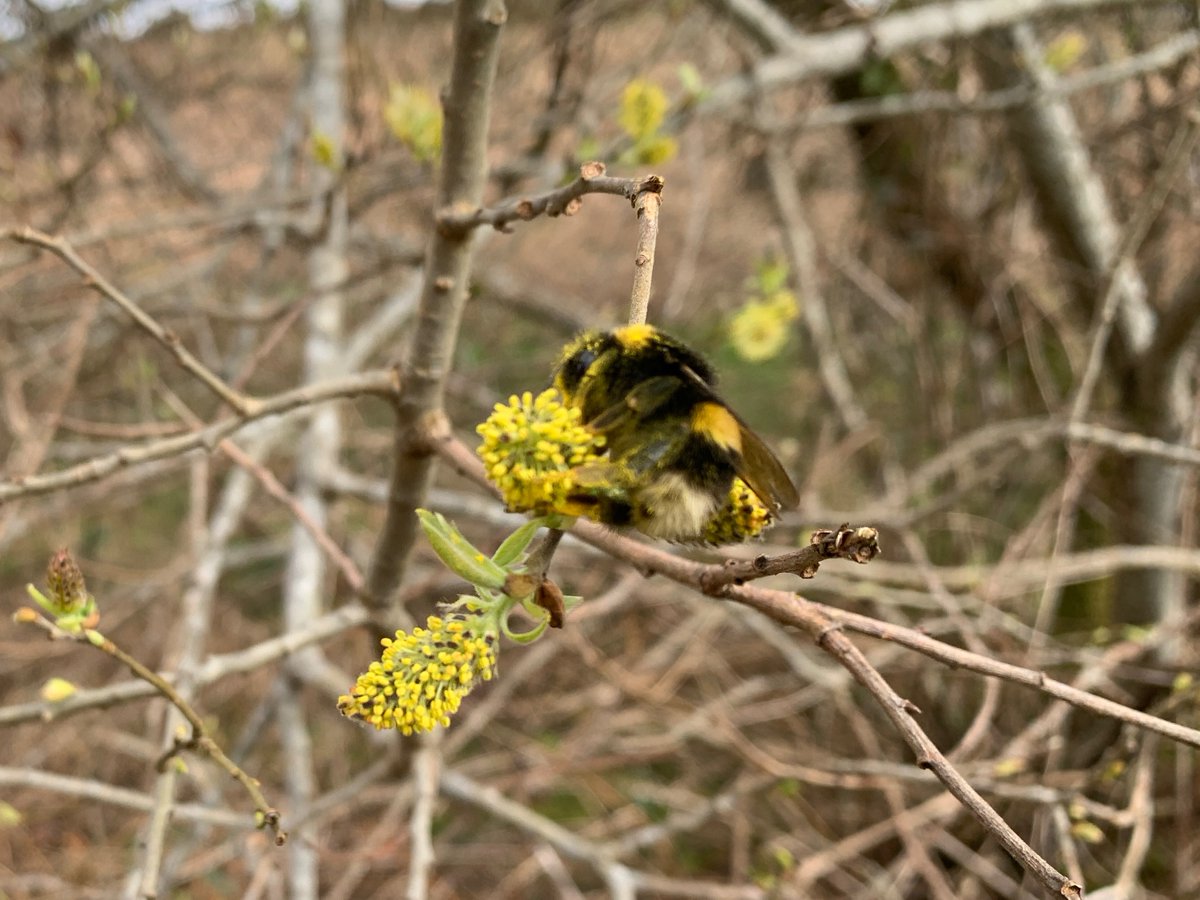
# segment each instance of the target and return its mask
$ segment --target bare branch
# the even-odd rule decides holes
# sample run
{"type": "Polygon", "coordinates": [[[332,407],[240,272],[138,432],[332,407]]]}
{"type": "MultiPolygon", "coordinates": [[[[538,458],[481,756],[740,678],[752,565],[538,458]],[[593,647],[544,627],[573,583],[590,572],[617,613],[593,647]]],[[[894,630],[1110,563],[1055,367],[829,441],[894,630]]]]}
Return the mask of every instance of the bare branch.
{"type": "Polygon", "coordinates": [[[641,324],[647,321],[654,265],[663,180],[653,175],[645,179],[636,194],[633,202],[638,219],[638,239],[634,262],[634,278],[630,301],[629,324],[641,324]]]}
{"type": "Polygon", "coordinates": [[[256,400],[253,411],[240,418],[219,421],[199,431],[125,448],[60,471],[0,482],[0,505],[20,497],[32,496],[92,482],[129,467],[179,455],[195,449],[209,449],[254,421],[333,399],[355,397],[370,394],[394,398],[399,392],[396,375],[393,370],[376,370],[304,386],[269,397],[256,400]]]}
{"type": "Polygon", "coordinates": [[[0,232],[0,237],[49,250],[84,277],[84,282],[121,308],[136,324],[153,337],[175,356],[181,367],[193,375],[241,416],[254,416],[259,401],[235,391],[184,347],[178,335],[162,326],[81,257],[67,241],[43,233],[31,228],[0,232]]]}
{"type": "MultiPolygon", "coordinates": [[[[723,567],[682,558],[659,548],[627,538],[594,523],[579,519],[569,533],[629,564],[646,576],[657,574],[703,591],[709,583],[717,586],[711,595],[743,602],[779,621],[809,630],[814,620],[804,611],[810,607],[835,625],[901,645],[953,666],[1030,687],[1094,713],[1122,721],[1200,749],[1200,731],[1177,724],[1059,682],[1038,671],[1006,663],[950,645],[912,629],[802,599],[796,594],[744,585],[730,585],[723,567]]],[[[438,453],[464,475],[481,484],[489,484],[479,462],[469,448],[448,435],[436,444],[438,453]]],[[[1151,547],[1150,551],[1172,549],[1151,547]]],[[[1036,584],[1040,577],[1031,576],[1036,584]]]]}
{"type": "MultiPolygon", "coordinates": [[[[1065,98],[1175,66],[1196,52],[1200,45],[1200,32],[1188,31],[1163,41],[1149,50],[1057,80],[1051,85],[1036,88],[1021,86],[996,90],[969,97],[950,91],[921,91],[841,102],[816,107],[779,122],[758,126],[767,133],[790,133],[849,126],[899,117],[943,113],[959,115],[989,115],[1009,111],[1027,104],[1036,97],[1065,98]]],[[[737,111],[731,109],[730,116],[737,116],[737,111]]]]}
{"type": "MultiPolygon", "coordinates": [[[[419,531],[415,513],[429,489],[433,460],[421,435],[429,417],[439,415],[466,297],[473,249],[469,233],[455,238],[436,232],[432,239],[412,342],[403,377],[406,389],[396,408],[395,443],[389,498],[368,577],[369,593],[379,605],[391,605],[395,615],[393,593],[402,579],[419,531]]],[[[442,166],[437,199],[441,208],[480,208],[487,167],[487,138],[501,29],[508,18],[503,0],[462,0],[456,5],[451,80],[446,102],[442,166]]]]}
{"type": "Polygon", "coordinates": [[[79,644],[97,649],[116,659],[124,665],[138,678],[152,686],[154,691],[169,701],[184,717],[192,729],[190,737],[184,738],[176,737],[174,749],[159,761],[158,770],[163,771],[170,759],[180,751],[189,750],[207,756],[239,782],[255,804],[256,827],[268,827],[274,834],[277,845],[286,843],[287,834],[280,826],[280,814],[266,800],[261,790],[259,781],[251,776],[226,755],[220,746],[209,734],[203,720],[175,687],[118,646],[110,639],[88,629],[72,632],[64,631],[39,614],[28,622],[44,629],[51,638],[72,640],[79,644]]]}
{"type": "Polygon", "coordinates": [[[634,204],[642,191],[661,192],[662,180],[653,175],[643,179],[622,178],[605,175],[605,165],[599,162],[588,162],[581,166],[579,176],[568,185],[538,195],[510,198],[493,207],[478,208],[471,212],[462,212],[454,207],[443,208],[437,215],[437,228],[446,238],[463,239],[472,229],[488,224],[499,232],[512,233],[511,223],[518,221],[529,221],[541,215],[552,217],[573,215],[580,209],[583,196],[590,194],[605,194],[622,196],[634,204]]]}
{"type": "Polygon", "coordinates": [[[841,74],[859,69],[872,58],[884,58],[924,43],[970,37],[986,31],[1044,15],[1073,10],[1095,10],[1110,6],[1133,5],[1134,0],[972,0],[968,2],[931,3],[914,9],[895,12],[867,22],[812,35],[798,35],[778,54],[755,65],[750,74],[733,78],[717,86],[695,111],[701,115],[721,108],[746,104],[757,91],[776,89],[812,78],[841,74]]]}

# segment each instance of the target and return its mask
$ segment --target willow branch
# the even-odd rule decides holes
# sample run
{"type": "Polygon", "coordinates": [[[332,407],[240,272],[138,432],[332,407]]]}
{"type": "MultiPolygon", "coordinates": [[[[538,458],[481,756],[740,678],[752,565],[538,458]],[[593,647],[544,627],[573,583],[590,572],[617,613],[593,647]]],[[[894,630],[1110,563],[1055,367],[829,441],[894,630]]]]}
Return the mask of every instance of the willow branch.
{"type": "MultiPolygon", "coordinates": [[[[433,458],[423,438],[423,427],[430,418],[441,414],[445,390],[467,294],[472,255],[471,230],[453,235],[437,230],[432,234],[411,348],[403,371],[404,393],[397,404],[389,498],[368,577],[368,593],[377,605],[399,614],[395,590],[402,580],[419,533],[415,510],[423,504],[431,482],[433,458]]],[[[442,168],[439,180],[438,203],[441,208],[477,210],[481,205],[487,169],[487,137],[501,32],[508,15],[502,0],[460,0],[455,10],[451,78],[446,102],[442,168]]]]}
{"type": "MultiPolygon", "coordinates": [[[[1131,220],[1115,249],[1105,272],[1105,290],[1099,303],[1097,320],[1092,327],[1088,360],[1070,409],[1070,423],[1080,422],[1086,414],[1100,376],[1108,337],[1117,319],[1119,306],[1124,297],[1120,275],[1124,265],[1132,260],[1165,202],[1172,187],[1190,163],[1193,149],[1200,138],[1200,115],[1193,113],[1180,124],[1167,151],[1163,165],[1156,175],[1150,189],[1143,194],[1131,220]]],[[[1151,334],[1139,341],[1134,334],[1127,335],[1127,343],[1137,352],[1143,352],[1155,347],[1153,329],[1151,334]]],[[[1160,357],[1143,357],[1143,365],[1158,365],[1172,358],[1168,353],[1160,357]]]]}
{"type": "Polygon", "coordinates": [[[200,448],[211,450],[223,440],[254,421],[333,399],[371,394],[394,397],[400,393],[395,371],[376,370],[308,385],[255,401],[253,410],[237,418],[222,420],[197,431],[143,444],[127,447],[56,472],[0,481],[0,505],[20,497],[36,495],[97,481],[123,469],[178,455],[200,448]]]}
{"type": "Polygon", "coordinates": [[[633,200],[638,219],[638,239],[634,262],[634,278],[630,301],[629,324],[641,324],[647,321],[654,266],[661,198],[664,182],[660,177],[652,175],[645,179],[633,200]]]}
{"type": "MultiPolygon", "coordinates": [[[[1200,748],[1200,731],[1140,711],[1053,679],[1040,671],[1003,662],[948,644],[912,629],[805,600],[795,593],[730,583],[730,571],[737,573],[740,563],[727,566],[690,560],[626,537],[594,523],[578,519],[570,534],[625,562],[647,576],[657,574],[709,594],[749,605],[779,622],[794,616],[797,627],[803,627],[804,609],[809,608],[832,621],[834,625],[902,645],[945,664],[1029,687],[1088,711],[1162,735],[1189,746],[1200,748]]],[[[435,443],[438,453],[466,477],[490,488],[480,463],[468,447],[447,434],[435,443]]],[[[768,561],[751,565],[764,568],[776,565],[768,561]]]]}
{"type": "Polygon", "coordinates": [[[1200,32],[1193,30],[1170,37],[1146,51],[1060,79],[1048,88],[1032,88],[1025,85],[985,92],[966,98],[953,91],[926,90],[833,103],[801,112],[787,119],[768,125],[753,123],[765,133],[792,133],[849,126],[895,118],[940,113],[956,115],[980,116],[1005,112],[1018,108],[1039,97],[1064,98],[1172,67],[1194,54],[1200,46],[1200,32]]]}
{"type": "Polygon", "coordinates": [[[604,194],[622,196],[634,204],[643,191],[660,192],[663,182],[656,175],[641,179],[622,178],[605,175],[606,168],[603,163],[594,161],[582,164],[579,176],[568,185],[538,195],[509,198],[493,207],[481,207],[467,213],[450,206],[443,209],[437,215],[437,229],[446,238],[461,239],[477,227],[489,225],[498,231],[509,233],[513,231],[511,224],[516,221],[529,221],[542,215],[551,217],[574,215],[581,208],[583,196],[590,194],[604,194]]]}
{"type": "Polygon", "coordinates": [[[797,35],[779,52],[758,64],[746,75],[734,77],[716,86],[706,99],[695,107],[696,114],[744,104],[759,91],[777,89],[809,79],[837,75],[857,70],[873,59],[885,58],[925,43],[966,38],[994,29],[1058,12],[1097,10],[1105,7],[1134,6],[1134,0],[953,0],[887,14],[862,23],[818,33],[797,35]]]}
{"type": "MultiPolygon", "coordinates": [[[[360,601],[351,602],[312,621],[302,630],[289,632],[233,652],[210,656],[199,668],[191,682],[199,688],[232,675],[246,673],[270,664],[315,643],[325,641],[365,624],[371,615],[360,601]]],[[[57,702],[41,701],[13,705],[0,708],[0,727],[28,722],[58,720],[87,710],[102,709],[152,696],[157,692],[152,684],[143,680],[132,680],[93,689],[80,689],[66,699],[57,702]]],[[[167,683],[173,683],[175,676],[171,673],[159,673],[158,677],[167,683]]]]}
{"type": "Polygon", "coordinates": [[[220,745],[210,736],[202,718],[172,684],[118,646],[110,639],[91,629],[69,632],[62,629],[46,618],[36,614],[28,622],[42,628],[53,639],[69,639],[83,645],[93,647],[121,662],[139,679],[147,683],[182,714],[193,730],[188,738],[175,738],[175,748],[158,761],[157,768],[161,772],[175,754],[186,749],[208,756],[242,786],[255,805],[256,826],[260,828],[268,828],[273,832],[277,846],[287,841],[287,833],[281,829],[280,813],[268,803],[257,781],[226,755],[220,745]]]}
{"type": "Polygon", "coordinates": [[[242,417],[255,415],[259,401],[232,388],[185,347],[177,334],[161,325],[80,256],[67,241],[27,227],[20,230],[12,230],[0,235],[19,243],[39,247],[56,255],[82,276],[86,285],[114,303],[142,329],[164,346],[176,359],[181,367],[198,379],[213,393],[242,417]]]}

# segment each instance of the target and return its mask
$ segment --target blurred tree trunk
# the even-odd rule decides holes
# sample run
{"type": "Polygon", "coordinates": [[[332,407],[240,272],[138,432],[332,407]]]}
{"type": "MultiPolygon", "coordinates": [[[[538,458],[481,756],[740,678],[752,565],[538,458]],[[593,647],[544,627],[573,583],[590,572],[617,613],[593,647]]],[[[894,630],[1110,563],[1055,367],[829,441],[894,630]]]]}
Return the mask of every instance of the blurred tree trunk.
{"type": "MultiPolygon", "coordinates": [[[[1114,385],[1118,411],[1129,428],[1175,444],[1184,439],[1191,405],[1180,353],[1150,353],[1161,330],[1157,314],[1148,301],[1146,285],[1132,260],[1116,259],[1122,233],[1104,185],[1096,172],[1067,99],[1042,95],[1008,115],[1013,145],[1025,166],[1049,234],[1060,254],[1086,274],[1073,284],[1080,304],[1098,322],[1097,306],[1109,278],[1116,279],[1117,303],[1114,331],[1106,352],[1108,382],[1114,385]]],[[[1117,544],[1170,544],[1179,542],[1184,471],[1180,466],[1139,454],[1124,464],[1129,468],[1108,483],[1116,511],[1117,544]]],[[[1180,624],[1184,615],[1186,580],[1180,572],[1166,569],[1124,570],[1117,575],[1112,617],[1117,623],[1180,624]]],[[[983,54],[985,76],[994,88],[1011,87],[1016,71],[1020,82],[1044,89],[1052,86],[1056,76],[1043,62],[1044,53],[1031,26],[1022,24],[993,39],[996,55],[983,54]]]]}
{"type": "MultiPolygon", "coordinates": [[[[312,55],[310,161],[312,165],[312,209],[322,228],[322,238],[312,247],[307,265],[311,298],[305,319],[304,380],[312,383],[340,374],[344,311],[341,287],[347,277],[347,197],[339,179],[343,161],[344,106],[343,92],[345,27],[343,0],[310,0],[308,7],[309,37],[312,55]]],[[[326,531],[329,524],[328,508],[322,496],[322,485],[336,472],[342,439],[338,407],[329,403],[314,411],[296,457],[296,498],[312,526],[326,531]]],[[[283,592],[285,629],[298,630],[325,611],[326,568],[323,553],[304,525],[294,522],[283,592]]],[[[290,808],[305,809],[317,794],[308,726],[298,698],[301,680],[295,677],[279,709],[290,808]]],[[[319,895],[318,857],[310,835],[301,834],[289,842],[289,896],[305,900],[319,895]]],[[[292,657],[289,668],[294,674],[314,666],[320,651],[310,647],[292,657]]]]}

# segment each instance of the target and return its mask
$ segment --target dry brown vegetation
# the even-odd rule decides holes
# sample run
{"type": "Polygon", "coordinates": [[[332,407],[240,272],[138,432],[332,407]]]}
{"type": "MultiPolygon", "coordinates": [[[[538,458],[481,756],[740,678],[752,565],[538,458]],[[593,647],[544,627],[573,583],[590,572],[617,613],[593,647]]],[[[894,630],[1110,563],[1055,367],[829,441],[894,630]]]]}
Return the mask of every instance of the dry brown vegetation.
{"type": "Polygon", "coordinates": [[[579,327],[625,320],[638,223],[624,199],[587,195],[577,213],[478,234],[460,329],[453,297],[422,290],[438,201],[436,165],[419,162],[384,120],[390,84],[445,88],[453,55],[451,6],[402,11],[364,0],[345,5],[344,36],[316,22],[340,3],[316,0],[294,20],[259,9],[236,28],[204,33],[175,18],[126,43],[110,36],[103,1],[89,20],[15,0],[28,34],[0,48],[0,664],[0,897],[719,897],[1008,898],[1054,896],[1050,879],[1009,856],[999,838],[923,767],[837,642],[858,648],[908,706],[902,709],[965,778],[1053,872],[1104,899],[1200,896],[1196,621],[1198,412],[1197,24],[1194,4],[1098,2],[1020,22],[997,0],[960,0],[959,8],[1000,11],[986,30],[928,3],[904,3],[872,20],[837,2],[512,0],[499,39],[484,202],[549,191],[576,176],[584,146],[616,175],[665,177],[650,321],[688,339],[716,361],[727,398],[778,450],[804,497],[766,542],[728,556],[780,555],[844,521],[879,527],[884,556],[864,566],[829,560],[811,582],[784,574],[766,583],[802,595],[786,610],[746,594],[706,597],[655,552],[719,563],[726,552],[563,543],[550,574],[586,603],[535,645],[502,649],[499,679],[477,688],[438,739],[380,737],[339,716],[335,700],[376,653],[376,628],[393,628],[462,589],[424,544],[401,541],[407,498],[447,513],[480,546],[493,547],[519,522],[466,474],[443,462],[427,497],[421,476],[389,486],[398,441],[424,466],[408,375],[438,368],[417,321],[454,341],[444,409],[463,443],[499,397],[543,386],[562,343],[579,327]],[[154,769],[175,726],[166,704],[112,658],[8,620],[57,547],[70,546],[101,606],[103,632],[154,669],[174,675],[227,753],[259,780],[291,836],[282,849],[255,828],[248,796],[205,758],[185,753],[186,771],[154,769]],[[785,261],[802,311],[780,356],[753,364],[734,352],[727,330],[762,260],[785,261]],[[621,162],[620,97],[635,77],[658,83],[675,102],[665,127],[679,153],[653,166],[621,162]],[[230,405],[62,258],[20,239],[26,226],[61,238],[237,394],[230,405]],[[238,419],[238,401],[306,388],[326,393],[186,451],[123,462],[96,478],[83,464],[238,419]],[[56,707],[37,696],[49,677],[68,678],[81,692],[56,707]],[[311,634],[308,646],[247,658],[283,633],[311,634]],[[706,90],[688,100],[680,65],[697,69],[706,90]],[[346,157],[341,169],[317,161],[320,138],[346,157]],[[407,377],[398,399],[386,387],[392,365],[407,377]],[[319,65],[342,47],[341,81],[319,65]],[[866,50],[824,51],[867,33],[866,50]],[[821,615],[844,629],[814,641],[821,615]]]}

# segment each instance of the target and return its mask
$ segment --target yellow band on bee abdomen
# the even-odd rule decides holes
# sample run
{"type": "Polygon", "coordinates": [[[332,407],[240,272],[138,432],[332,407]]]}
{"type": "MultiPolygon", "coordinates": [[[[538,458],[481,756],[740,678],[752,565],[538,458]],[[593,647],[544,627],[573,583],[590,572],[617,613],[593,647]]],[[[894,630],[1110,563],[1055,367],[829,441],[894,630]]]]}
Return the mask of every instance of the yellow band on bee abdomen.
{"type": "Polygon", "coordinates": [[[720,446],[740,453],[742,448],[741,435],[741,426],[732,413],[721,404],[712,402],[701,402],[693,408],[691,420],[691,427],[694,432],[706,435],[715,443],[720,446]]]}

